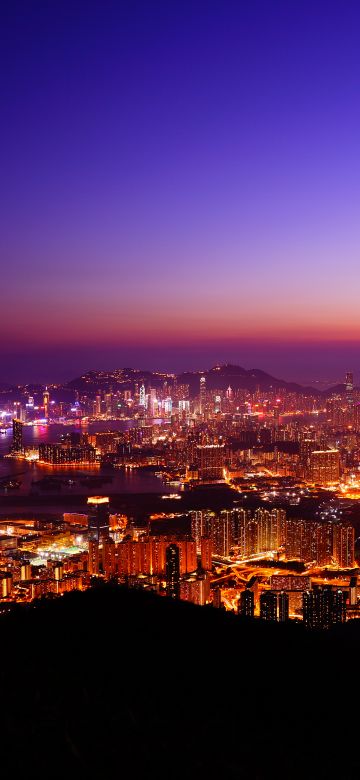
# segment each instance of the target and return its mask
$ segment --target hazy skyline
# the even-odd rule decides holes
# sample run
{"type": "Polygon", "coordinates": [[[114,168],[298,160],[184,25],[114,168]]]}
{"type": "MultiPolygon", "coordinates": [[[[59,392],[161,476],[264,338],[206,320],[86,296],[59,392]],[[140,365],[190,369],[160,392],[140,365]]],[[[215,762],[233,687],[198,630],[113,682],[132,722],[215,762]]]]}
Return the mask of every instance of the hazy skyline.
{"type": "Polygon", "coordinates": [[[290,379],[337,378],[348,368],[356,374],[360,327],[358,296],[359,271],[360,110],[359,97],[360,57],[358,42],[360,11],[357,3],[219,2],[41,2],[28,4],[14,1],[2,9],[1,88],[3,115],[0,160],[2,175],[0,229],[2,297],[0,318],[2,381],[66,379],[88,368],[127,364],[174,370],[201,368],[227,359],[249,368],[256,366],[290,379]]]}

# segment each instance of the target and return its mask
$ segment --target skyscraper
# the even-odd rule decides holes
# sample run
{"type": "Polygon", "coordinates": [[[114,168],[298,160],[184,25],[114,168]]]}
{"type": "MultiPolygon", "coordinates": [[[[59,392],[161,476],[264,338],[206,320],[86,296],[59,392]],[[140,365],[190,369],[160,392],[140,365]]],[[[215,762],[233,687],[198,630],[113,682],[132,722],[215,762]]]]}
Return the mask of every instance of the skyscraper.
{"type": "Polygon", "coordinates": [[[114,576],[116,571],[116,562],[115,558],[116,548],[114,540],[110,537],[103,540],[102,547],[102,568],[103,572],[107,579],[108,579],[114,576]]]}
{"type": "Polygon", "coordinates": [[[333,557],[337,564],[342,568],[351,568],[354,566],[355,556],[355,530],[350,524],[339,522],[334,525],[333,532],[334,539],[333,544],[333,557]]]}
{"type": "Polygon", "coordinates": [[[219,515],[214,517],[211,526],[211,534],[213,553],[222,557],[228,557],[231,547],[231,521],[229,512],[223,512],[219,515]]]}
{"type": "Polygon", "coordinates": [[[101,393],[100,390],[96,396],[95,407],[95,414],[98,418],[101,414],[101,393]]]}
{"type": "Polygon", "coordinates": [[[207,445],[197,445],[195,452],[195,463],[198,469],[199,477],[200,480],[207,481],[219,480],[223,478],[223,473],[225,462],[225,445],[221,444],[211,444],[207,445]]]}
{"type": "Polygon", "coordinates": [[[309,629],[328,629],[333,625],[344,622],[346,618],[346,604],[344,595],[342,590],[332,591],[331,586],[323,589],[318,589],[314,591],[308,591],[303,594],[303,619],[305,627],[309,629]]]}
{"type": "Polygon", "coordinates": [[[201,568],[207,571],[212,571],[212,540],[210,536],[202,536],[201,539],[201,568]]]}
{"type": "Polygon", "coordinates": [[[88,570],[89,574],[97,576],[99,573],[99,562],[100,558],[98,541],[91,538],[89,539],[88,556],[88,570]]]}
{"type": "Polygon", "coordinates": [[[207,377],[203,376],[200,379],[200,394],[199,411],[201,415],[205,415],[206,401],[206,378],[207,377]]]}
{"type": "Polygon", "coordinates": [[[92,513],[88,520],[89,538],[97,542],[107,539],[109,534],[109,497],[95,496],[93,497],[89,497],[87,501],[92,513]]]}
{"type": "Polygon", "coordinates": [[[354,402],[353,392],[354,388],[353,377],[353,373],[349,372],[347,374],[346,372],[345,382],[345,386],[346,398],[347,406],[349,410],[352,409],[354,402]]]}
{"type": "Polygon", "coordinates": [[[241,592],[239,601],[238,606],[238,614],[248,617],[254,617],[254,593],[250,589],[246,589],[241,592]]]}
{"type": "Polygon", "coordinates": [[[319,450],[311,452],[310,459],[310,478],[312,482],[325,486],[339,481],[340,469],[340,454],[338,450],[332,449],[334,450],[319,450]]]}
{"type": "Polygon", "coordinates": [[[139,400],[139,406],[142,406],[144,409],[146,405],[146,393],[144,384],[143,383],[140,387],[139,400]]]}
{"type": "Polygon", "coordinates": [[[286,622],[289,618],[289,594],[283,591],[278,594],[278,618],[279,622],[286,622]]]}
{"type": "Polygon", "coordinates": [[[260,617],[264,620],[273,622],[277,622],[277,593],[270,591],[264,591],[260,596],[260,617]]]}
{"type": "Polygon", "coordinates": [[[180,597],[180,557],[178,544],[170,544],[166,550],[166,592],[169,597],[176,599],[180,597]]]}
{"type": "Polygon", "coordinates": [[[44,413],[44,417],[47,421],[49,418],[49,408],[50,398],[49,393],[47,387],[46,388],[43,394],[43,401],[44,413]]]}
{"type": "Polygon", "coordinates": [[[19,420],[14,418],[12,422],[13,424],[13,439],[11,449],[12,454],[23,454],[24,450],[23,443],[23,423],[19,420]]]}

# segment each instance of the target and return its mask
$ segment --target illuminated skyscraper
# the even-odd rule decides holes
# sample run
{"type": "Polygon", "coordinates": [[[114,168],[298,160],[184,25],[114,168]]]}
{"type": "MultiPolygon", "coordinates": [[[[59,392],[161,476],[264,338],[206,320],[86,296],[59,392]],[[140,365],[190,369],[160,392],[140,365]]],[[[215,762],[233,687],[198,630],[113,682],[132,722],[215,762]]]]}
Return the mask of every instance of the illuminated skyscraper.
{"type": "Polygon", "coordinates": [[[21,565],[20,575],[21,581],[27,581],[31,579],[32,574],[30,562],[28,560],[24,560],[21,565]]]}
{"type": "Polygon", "coordinates": [[[278,618],[279,622],[284,622],[288,620],[289,616],[289,595],[283,591],[278,594],[278,618]]]}
{"type": "Polygon", "coordinates": [[[260,508],[255,511],[255,518],[258,523],[258,552],[274,551],[278,549],[280,542],[280,510],[275,509],[271,511],[261,508],[260,508]]]}
{"type": "Polygon", "coordinates": [[[210,579],[208,574],[199,574],[183,579],[180,584],[180,598],[198,605],[202,606],[210,602],[210,579]]]}
{"type": "Polygon", "coordinates": [[[250,617],[254,617],[254,593],[250,589],[246,589],[241,592],[239,601],[238,606],[238,613],[243,616],[250,617]]]}
{"type": "Polygon", "coordinates": [[[11,595],[13,580],[11,572],[0,572],[0,598],[6,598],[11,595]]]}
{"type": "Polygon", "coordinates": [[[112,578],[115,574],[116,570],[115,566],[116,566],[115,554],[116,550],[115,543],[111,537],[107,537],[109,538],[104,539],[102,545],[102,569],[107,579],[112,578]]]}
{"type": "Polygon", "coordinates": [[[260,594],[260,617],[264,620],[273,622],[277,622],[277,593],[270,591],[266,591],[260,594]]]}
{"type": "Polygon", "coordinates": [[[49,408],[50,398],[49,393],[47,387],[46,388],[43,394],[43,401],[44,413],[44,417],[47,421],[49,418],[49,408]]]}
{"type": "Polygon", "coordinates": [[[77,464],[86,463],[96,463],[96,450],[90,445],[86,445],[72,446],[69,442],[54,444],[43,442],[39,445],[39,461],[53,465],[77,464]]]}
{"type": "Polygon", "coordinates": [[[201,568],[207,571],[212,571],[212,540],[210,536],[202,536],[201,539],[201,568]]]}
{"type": "Polygon", "coordinates": [[[149,395],[148,408],[149,414],[152,418],[153,417],[157,416],[158,406],[157,395],[156,388],[150,388],[149,395]]]}
{"type": "Polygon", "coordinates": [[[20,420],[13,418],[13,439],[11,449],[12,454],[23,454],[24,450],[23,441],[23,424],[20,420]]]}
{"type": "Polygon", "coordinates": [[[92,538],[89,539],[88,566],[88,570],[89,574],[97,576],[99,573],[99,560],[100,558],[98,541],[97,541],[92,538]]]}
{"type": "Polygon", "coordinates": [[[218,608],[222,608],[222,604],[221,589],[218,585],[212,592],[212,603],[213,607],[218,608]]]}
{"type": "Polygon", "coordinates": [[[105,403],[106,413],[107,417],[111,417],[113,413],[113,396],[112,392],[109,392],[105,394],[105,399],[104,397],[105,403]]]}
{"type": "Polygon", "coordinates": [[[350,580],[350,605],[353,606],[357,605],[357,576],[353,576],[350,580]]]}
{"type": "Polygon", "coordinates": [[[352,408],[354,403],[353,390],[354,390],[353,375],[350,371],[346,374],[345,381],[346,400],[347,404],[349,410],[350,409],[352,408]]]}
{"type": "Polygon", "coordinates": [[[206,403],[206,378],[207,377],[203,376],[200,379],[200,388],[199,411],[201,415],[205,415],[206,403]]]}
{"type": "Polygon", "coordinates": [[[333,557],[336,563],[342,568],[353,568],[355,561],[355,532],[353,527],[349,524],[338,522],[333,526],[333,557]]]}
{"type": "Polygon", "coordinates": [[[213,550],[214,554],[224,557],[228,557],[231,547],[231,521],[229,512],[222,512],[219,516],[215,516],[212,521],[211,530],[211,535],[213,550]]]}
{"type": "Polygon", "coordinates": [[[332,449],[334,450],[319,450],[311,452],[310,459],[310,478],[312,482],[325,486],[339,481],[340,469],[340,455],[338,450],[332,449]]]}
{"type": "Polygon", "coordinates": [[[170,544],[166,550],[166,591],[168,596],[175,599],[180,597],[180,558],[178,545],[174,544],[170,544]]]}
{"type": "Polygon", "coordinates": [[[144,409],[146,405],[146,393],[144,384],[143,383],[140,387],[139,400],[139,406],[142,406],[144,409]]]}
{"type": "Polygon", "coordinates": [[[109,497],[96,496],[94,497],[89,497],[87,501],[92,513],[88,520],[89,538],[99,543],[101,541],[108,538],[109,532],[109,497]]]}
{"type": "Polygon", "coordinates": [[[97,417],[101,416],[101,394],[100,392],[96,395],[95,410],[95,414],[97,417]]]}
{"type": "Polygon", "coordinates": [[[191,512],[191,537],[195,540],[197,553],[201,553],[201,538],[209,536],[211,529],[212,521],[215,516],[215,513],[200,510],[191,512]]]}
{"type": "Polygon", "coordinates": [[[200,480],[207,481],[219,480],[223,478],[223,473],[225,462],[225,445],[213,444],[207,445],[197,445],[195,451],[195,463],[198,469],[200,480]]]}
{"type": "Polygon", "coordinates": [[[314,591],[308,591],[303,594],[303,619],[305,627],[311,629],[327,629],[336,624],[345,622],[346,616],[346,604],[343,592],[339,590],[335,592],[330,588],[319,589],[314,591]]]}

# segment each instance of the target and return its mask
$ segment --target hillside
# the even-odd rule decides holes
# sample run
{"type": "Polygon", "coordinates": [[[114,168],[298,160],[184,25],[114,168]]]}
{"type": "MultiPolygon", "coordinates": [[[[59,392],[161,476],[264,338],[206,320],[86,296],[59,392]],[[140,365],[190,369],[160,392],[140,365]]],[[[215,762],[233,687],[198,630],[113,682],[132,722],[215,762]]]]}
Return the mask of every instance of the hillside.
{"type": "MultiPolygon", "coordinates": [[[[331,394],[332,390],[322,391],[315,388],[304,387],[295,383],[276,378],[259,369],[247,370],[241,367],[230,364],[216,366],[203,372],[184,372],[176,376],[178,384],[188,384],[190,389],[190,395],[195,397],[199,392],[199,386],[200,376],[205,376],[207,389],[211,390],[220,389],[226,390],[229,385],[235,390],[240,389],[254,391],[258,388],[263,391],[278,390],[284,389],[291,392],[315,396],[327,395],[331,394]]],[[[147,388],[150,384],[153,387],[161,386],[166,379],[172,384],[173,375],[130,368],[124,368],[111,371],[90,371],[65,385],[69,389],[94,394],[100,389],[107,391],[111,388],[115,390],[120,389],[133,389],[135,384],[144,383],[147,388]]]]}
{"type": "Polygon", "coordinates": [[[18,608],[13,615],[0,617],[2,663],[0,668],[2,697],[1,720],[3,773],[45,776],[66,776],[72,772],[87,776],[144,778],[150,776],[173,778],[204,777],[244,778],[357,777],[360,766],[357,748],[357,719],[352,714],[352,706],[358,697],[357,673],[353,665],[360,649],[360,624],[348,624],[335,634],[307,635],[300,626],[253,623],[212,608],[202,608],[112,586],[103,586],[83,594],[76,592],[34,608],[18,608]]]}

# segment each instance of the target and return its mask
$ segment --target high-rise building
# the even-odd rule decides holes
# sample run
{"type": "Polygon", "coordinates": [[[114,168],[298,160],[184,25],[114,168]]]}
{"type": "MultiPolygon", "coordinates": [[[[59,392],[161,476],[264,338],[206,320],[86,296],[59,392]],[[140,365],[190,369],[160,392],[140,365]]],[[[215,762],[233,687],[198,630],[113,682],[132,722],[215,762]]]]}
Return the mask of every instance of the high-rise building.
{"type": "Polygon", "coordinates": [[[0,598],[8,598],[11,594],[13,582],[13,578],[11,572],[0,572],[0,598]]]}
{"type": "Polygon", "coordinates": [[[143,383],[140,387],[139,400],[139,406],[142,406],[144,409],[146,406],[146,392],[144,384],[143,383]]]}
{"type": "Polygon", "coordinates": [[[264,620],[273,622],[277,622],[277,593],[270,591],[264,591],[260,596],[260,617],[264,620]]]}
{"type": "Polygon", "coordinates": [[[334,449],[330,450],[314,450],[310,455],[310,473],[309,475],[312,482],[324,486],[330,485],[339,481],[340,471],[340,454],[338,450],[334,449]]]}
{"type": "Polygon", "coordinates": [[[203,415],[205,414],[206,406],[206,378],[207,377],[203,376],[200,379],[200,386],[199,407],[199,412],[202,416],[203,415]]]}
{"type": "Polygon", "coordinates": [[[354,388],[353,373],[347,371],[345,379],[345,384],[346,400],[348,409],[351,410],[354,404],[354,396],[353,394],[354,388]]]}
{"type": "Polygon", "coordinates": [[[95,416],[100,418],[102,410],[101,407],[101,395],[100,390],[99,392],[96,396],[95,405],[95,416]]]}
{"type": "Polygon", "coordinates": [[[245,589],[245,590],[241,592],[240,597],[238,604],[238,613],[243,616],[250,617],[254,617],[254,595],[253,591],[249,589],[245,589]]]}
{"type": "Polygon", "coordinates": [[[202,606],[210,602],[210,579],[208,574],[197,574],[196,576],[188,577],[181,580],[180,587],[180,599],[202,606]]]}
{"type": "Polygon", "coordinates": [[[64,573],[64,569],[62,561],[58,561],[54,563],[54,577],[56,581],[60,581],[63,579],[64,573]]]}
{"type": "Polygon", "coordinates": [[[230,512],[221,512],[219,516],[214,516],[212,520],[210,535],[211,535],[212,545],[214,554],[225,558],[229,555],[232,543],[231,536],[231,527],[230,512]]]}
{"type": "Polygon", "coordinates": [[[12,422],[13,430],[13,438],[12,442],[11,451],[14,454],[23,454],[24,450],[23,441],[23,423],[18,419],[14,418],[12,422]]]}
{"type": "Polygon", "coordinates": [[[260,508],[255,511],[255,519],[258,524],[258,552],[276,551],[280,545],[281,528],[280,527],[281,510],[277,510],[275,509],[270,511],[262,508],[260,508]]]}
{"type": "Polygon", "coordinates": [[[313,630],[320,629],[327,629],[336,624],[345,622],[346,616],[346,604],[344,594],[341,590],[333,591],[331,587],[311,591],[306,591],[303,595],[303,619],[305,627],[313,630]]]}
{"type": "Polygon", "coordinates": [[[279,622],[286,622],[289,618],[289,596],[287,592],[281,591],[278,595],[278,618],[279,622]]]}
{"type": "Polygon", "coordinates": [[[352,606],[356,606],[358,601],[357,596],[357,576],[354,576],[350,578],[350,605],[352,606]]]}
{"type": "Polygon", "coordinates": [[[316,561],[318,565],[325,566],[330,564],[333,562],[334,528],[332,524],[324,522],[326,523],[319,524],[317,532],[317,550],[316,561]]]}
{"type": "Polygon", "coordinates": [[[300,522],[298,519],[288,518],[286,523],[285,540],[285,556],[287,560],[293,560],[300,559],[300,549],[301,545],[300,528],[300,522]]]}
{"type": "Polygon", "coordinates": [[[49,412],[50,396],[47,387],[46,386],[43,396],[44,417],[47,421],[49,418],[49,412]]]}
{"type": "Polygon", "coordinates": [[[248,557],[258,554],[259,547],[258,544],[258,534],[259,530],[258,523],[254,518],[250,518],[246,524],[245,533],[245,556],[248,557]]]}
{"type": "Polygon", "coordinates": [[[333,525],[333,557],[335,562],[342,568],[352,568],[355,564],[355,533],[354,529],[350,524],[339,522],[333,525]]]}
{"type": "Polygon", "coordinates": [[[21,563],[20,576],[21,581],[26,581],[31,580],[32,574],[30,562],[28,560],[24,560],[22,564],[21,563]]]}
{"type": "Polygon", "coordinates": [[[87,499],[87,503],[92,513],[88,518],[89,538],[99,543],[101,541],[108,538],[109,534],[109,498],[101,496],[94,496],[87,499]]]}
{"type": "Polygon", "coordinates": [[[149,393],[148,404],[148,408],[149,416],[151,417],[155,417],[157,416],[158,408],[158,404],[156,388],[150,388],[149,393]]]}
{"type": "Polygon", "coordinates": [[[109,393],[105,393],[105,398],[104,396],[106,415],[108,417],[112,417],[113,413],[113,396],[112,392],[107,392],[109,393]]]}
{"type": "Polygon", "coordinates": [[[215,515],[211,513],[200,510],[191,512],[191,537],[195,540],[197,552],[200,553],[201,551],[201,537],[210,535],[212,519],[215,515]]]}
{"type": "Polygon", "coordinates": [[[218,586],[213,589],[212,594],[212,605],[216,608],[222,608],[222,605],[221,588],[218,586]]]}
{"type": "Polygon", "coordinates": [[[198,468],[199,480],[205,481],[209,481],[209,482],[222,479],[225,462],[225,445],[221,444],[208,444],[206,445],[197,445],[195,451],[195,464],[198,468]]]}
{"type": "Polygon", "coordinates": [[[102,570],[106,578],[109,579],[115,575],[116,571],[116,546],[114,540],[110,537],[103,539],[102,546],[102,570]]]}
{"type": "Polygon", "coordinates": [[[98,541],[91,538],[89,540],[88,565],[88,572],[92,575],[98,576],[99,572],[99,566],[100,558],[99,545],[98,541]]]}
{"type": "Polygon", "coordinates": [[[88,444],[74,445],[68,442],[63,443],[41,443],[39,446],[39,458],[40,462],[47,463],[51,465],[81,464],[82,463],[96,463],[96,452],[95,448],[88,444]]]}
{"type": "Polygon", "coordinates": [[[180,597],[180,554],[178,544],[170,544],[166,550],[166,591],[168,596],[175,599],[180,597]]]}
{"type": "Polygon", "coordinates": [[[232,401],[234,397],[234,393],[230,385],[229,385],[226,391],[226,396],[227,400],[232,401]]]}
{"type": "Polygon", "coordinates": [[[202,536],[201,539],[201,568],[205,571],[212,571],[212,541],[211,536],[202,536]]]}

